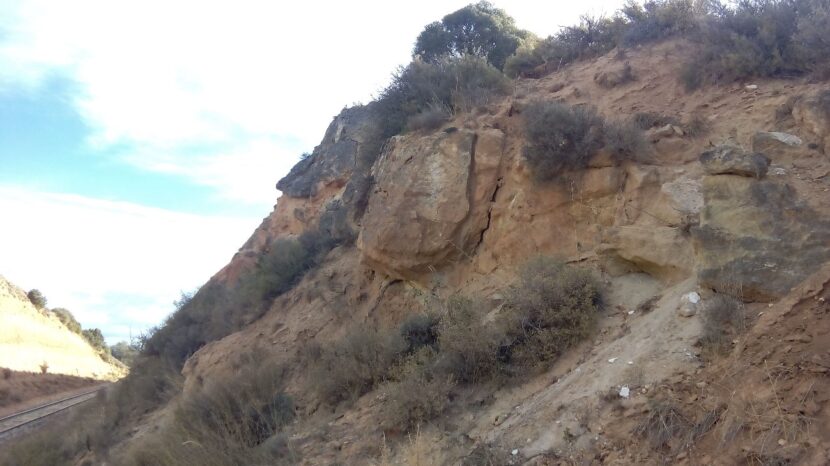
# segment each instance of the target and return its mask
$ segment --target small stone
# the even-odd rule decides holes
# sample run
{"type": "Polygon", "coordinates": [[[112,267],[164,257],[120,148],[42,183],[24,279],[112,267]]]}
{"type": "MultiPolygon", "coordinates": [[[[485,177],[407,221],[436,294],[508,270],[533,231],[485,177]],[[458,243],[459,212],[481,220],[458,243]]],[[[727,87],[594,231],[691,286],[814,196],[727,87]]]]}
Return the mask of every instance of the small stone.
{"type": "Polygon", "coordinates": [[[614,357],[616,358],[612,358],[608,359],[608,363],[612,363],[611,364],[615,363],[616,360],[620,358],[614,357]]]}
{"type": "Polygon", "coordinates": [[[621,398],[629,398],[630,394],[630,390],[629,387],[625,386],[621,387],[619,394],[621,398]]]}
{"type": "Polygon", "coordinates": [[[513,449],[511,452],[512,455],[515,456],[518,454],[519,450],[517,449],[513,449]]]}
{"type": "Polygon", "coordinates": [[[703,389],[701,388],[705,388],[707,384],[706,383],[705,381],[701,381],[696,384],[697,387],[703,389]]]}
{"type": "Polygon", "coordinates": [[[756,90],[758,89],[758,85],[752,84],[745,86],[746,91],[747,90],[756,90]]]}
{"type": "Polygon", "coordinates": [[[783,439],[779,439],[777,443],[781,446],[785,446],[787,443],[787,441],[786,440],[782,438],[783,439]]]}

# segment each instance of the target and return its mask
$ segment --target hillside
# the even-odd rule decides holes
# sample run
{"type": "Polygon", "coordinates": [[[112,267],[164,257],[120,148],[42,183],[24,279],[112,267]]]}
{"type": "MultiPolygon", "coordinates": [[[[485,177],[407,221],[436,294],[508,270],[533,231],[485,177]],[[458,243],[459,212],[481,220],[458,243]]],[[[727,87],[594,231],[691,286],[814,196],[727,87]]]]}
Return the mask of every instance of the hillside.
{"type": "Polygon", "coordinates": [[[95,349],[91,347],[83,337],[71,331],[54,316],[37,310],[28,299],[25,293],[0,275],[0,366],[16,371],[41,372],[41,365],[46,363],[48,373],[87,377],[102,380],[115,380],[125,375],[125,367],[104,361],[95,349]]]}
{"type": "Polygon", "coordinates": [[[320,144],[276,184],[281,195],[272,211],[228,263],[144,342],[141,361],[87,425],[95,444],[63,459],[68,463],[115,464],[491,465],[830,464],[830,361],[827,350],[830,319],[830,92],[826,81],[805,73],[722,80],[709,75],[692,88],[679,79],[702,43],[668,35],[631,46],[603,49],[566,61],[535,63],[510,80],[480,59],[461,56],[431,63],[414,60],[376,102],[344,109],[330,124],[320,144]],[[429,97],[406,94],[427,80],[429,97]],[[435,102],[443,88],[449,102],[435,102]]]}

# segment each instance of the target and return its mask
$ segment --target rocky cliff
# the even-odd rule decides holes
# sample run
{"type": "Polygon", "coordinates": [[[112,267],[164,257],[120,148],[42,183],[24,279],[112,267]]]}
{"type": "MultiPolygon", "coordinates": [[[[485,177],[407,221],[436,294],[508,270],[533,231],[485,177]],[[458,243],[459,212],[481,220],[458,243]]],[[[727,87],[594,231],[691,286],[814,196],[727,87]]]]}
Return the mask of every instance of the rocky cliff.
{"type": "MultiPolygon", "coordinates": [[[[686,53],[687,43],[668,42],[631,51],[627,59],[638,79],[615,87],[599,86],[592,77],[620,66],[612,56],[579,63],[544,78],[518,80],[511,95],[472,113],[459,115],[435,131],[406,133],[387,140],[375,161],[361,150],[372,140],[366,107],[348,108],[335,118],[320,145],[276,185],[283,192],[272,213],[212,282],[228,286],[278,239],[320,228],[352,230],[357,236],[355,245],[338,247],[294,289],[277,298],[260,320],[199,350],[185,363],[185,397],[208,381],[231,377],[242,363],[240,355],[256,352],[279,361],[291,361],[311,342],[333,341],[351,325],[397,326],[406,316],[429,308],[430,298],[465,293],[497,313],[506,287],[524,261],[545,254],[595,271],[607,287],[606,306],[597,335],[524,384],[504,386],[487,398],[460,405],[437,427],[423,429],[441,463],[454,464],[479,445],[495,445],[510,453],[512,464],[561,464],[581,460],[618,464],[648,464],[659,461],[712,464],[718,443],[710,436],[696,453],[686,453],[691,446],[651,448],[645,437],[633,434],[656,409],[650,403],[669,395],[682,398],[677,418],[693,426],[704,413],[687,411],[696,399],[716,413],[721,426],[736,408],[711,389],[727,385],[730,364],[750,371],[746,382],[763,391],[763,404],[784,397],[789,411],[763,432],[774,440],[759,445],[760,421],[731,434],[729,451],[743,458],[808,458],[818,464],[826,460],[827,436],[816,432],[809,438],[782,432],[789,415],[799,410],[798,397],[810,401],[810,420],[826,420],[830,411],[819,374],[800,379],[794,371],[826,372],[824,351],[811,342],[827,331],[827,287],[822,278],[830,257],[830,121],[819,103],[821,86],[804,81],[765,80],[686,93],[677,83],[674,57],[686,53]],[[537,183],[521,153],[525,142],[521,110],[545,98],[575,106],[590,104],[611,121],[651,111],[710,128],[698,135],[679,125],[647,129],[648,152],[641,160],[618,163],[599,155],[586,168],[558,183],[537,183]],[[699,315],[677,313],[691,291],[708,303],[717,292],[740,298],[752,330],[737,340],[729,363],[707,364],[699,346],[703,326],[699,315]],[[785,371],[794,394],[782,393],[777,371],[785,371]],[[781,366],[762,368],[772,351],[781,366]],[[792,442],[813,442],[795,452],[792,442]],[[801,284],[812,275],[815,286],[801,284]],[[795,353],[812,362],[798,363],[795,353]],[[795,318],[801,331],[790,328],[795,318]]],[[[297,392],[297,408],[307,420],[292,431],[291,443],[306,464],[370,464],[379,455],[384,434],[374,420],[385,400],[373,392],[333,414],[309,393],[297,392]]],[[[296,374],[288,389],[302,387],[305,374],[296,374]]],[[[744,388],[741,392],[747,410],[754,394],[744,388]]]]}

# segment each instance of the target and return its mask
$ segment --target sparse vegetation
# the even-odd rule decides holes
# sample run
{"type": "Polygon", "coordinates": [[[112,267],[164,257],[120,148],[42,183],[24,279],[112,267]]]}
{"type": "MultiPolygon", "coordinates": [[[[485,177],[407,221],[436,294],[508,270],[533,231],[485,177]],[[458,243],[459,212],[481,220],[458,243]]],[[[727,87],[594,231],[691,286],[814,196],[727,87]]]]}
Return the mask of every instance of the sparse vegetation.
{"type": "Polygon", "coordinates": [[[81,334],[82,328],[79,322],[75,318],[73,314],[67,309],[63,308],[53,308],[50,312],[56,316],[69,330],[77,334],[81,334]]]}
{"type": "Polygon", "coordinates": [[[632,118],[632,123],[641,130],[646,130],[659,127],[662,127],[668,124],[675,125],[680,125],[680,121],[675,117],[654,112],[637,112],[632,118]]]}
{"type": "Polygon", "coordinates": [[[91,329],[85,329],[82,331],[82,335],[87,342],[94,348],[98,351],[109,355],[109,348],[106,344],[105,339],[100,329],[96,328],[91,329]]]}
{"type": "Polygon", "coordinates": [[[454,379],[436,366],[435,362],[438,356],[437,352],[429,347],[423,347],[414,353],[406,357],[392,372],[393,381],[386,384],[383,389],[388,401],[384,411],[383,423],[388,428],[409,430],[433,419],[445,411],[449,405],[449,395],[455,383],[454,379]]]}
{"type": "Polygon", "coordinates": [[[139,348],[132,344],[130,344],[125,341],[121,341],[110,347],[110,352],[112,356],[128,366],[132,366],[139,353],[139,348]]]}
{"type": "Polygon", "coordinates": [[[43,361],[39,366],[42,375],[47,373],[49,368],[49,364],[45,361],[43,361]]]}
{"type": "Polygon", "coordinates": [[[242,274],[236,286],[228,286],[212,283],[202,288],[191,297],[178,301],[176,310],[160,328],[156,329],[144,338],[142,349],[145,354],[165,359],[175,366],[181,366],[188,357],[205,344],[223,337],[260,317],[266,311],[274,299],[292,288],[312,269],[319,265],[331,249],[350,240],[352,236],[336,236],[331,229],[304,233],[295,239],[279,239],[274,242],[253,268],[242,274]]]}
{"type": "Polygon", "coordinates": [[[412,131],[422,131],[420,130],[432,131],[439,128],[452,117],[452,111],[447,107],[439,103],[429,104],[427,108],[410,117],[407,122],[407,130],[412,131]]]}
{"type": "Polygon", "coordinates": [[[390,369],[404,351],[405,344],[402,338],[392,332],[384,332],[364,327],[353,327],[341,338],[328,346],[319,348],[316,360],[312,361],[311,378],[312,386],[322,400],[332,405],[345,401],[353,400],[374,388],[388,376],[390,369]]]}
{"type": "Polygon", "coordinates": [[[536,179],[540,181],[552,181],[566,173],[586,168],[592,157],[603,147],[607,148],[616,161],[634,158],[648,149],[637,126],[625,123],[608,123],[591,108],[585,107],[569,107],[562,103],[551,101],[544,101],[533,104],[524,112],[526,143],[523,154],[536,179]]]}
{"type": "Polygon", "coordinates": [[[677,438],[686,439],[694,424],[688,420],[681,412],[673,401],[669,400],[656,400],[649,403],[649,412],[642,421],[635,427],[634,434],[645,437],[653,448],[657,449],[668,445],[672,439],[677,438]]]}
{"type": "Polygon", "coordinates": [[[374,111],[377,113],[383,139],[399,133],[408,125],[412,117],[421,118],[416,116],[433,108],[451,109],[453,113],[466,112],[476,107],[488,104],[496,96],[507,91],[507,78],[497,69],[482,58],[470,55],[448,56],[428,62],[417,59],[397,72],[393,77],[391,83],[381,94],[374,106],[374,111]]]}
{"type": "Polygon", "coordinates": [[[574,268],[549,258],[540,257],[527,263],[521,271],[519,280],[509,294],[505,315],[507,334],[511,340],[510,357],[512,363],[523,366],[534,366],[540,362],[553,360],[567,349],[586,338],[594,328],[601,305],[601,297],[599,285],[589,271],[574,268]]]}
{"type": "Polygon", "coordinates": [[[439,337],[440,359],[436,362],[439,370],[461,383],[480,383],[491,379],[501,371],[503,361],[500,360],[503,336],[501,329],[492,322],[487,323],[482,320],[483,316],[477,312],[475,302],[463,297],[455,296],[446,301],[446,309],[439,327],[439,337]]]}
{"type": "Polygon", "coordinates": [[[32,289],[26,294],[31,303],[39,310],[44,309],[47,304],[47,299],[40,291],[36,289],[32,289]]]}
{"type": "Polygon", "coordinates": [[[742,333],[746,328],[746,323],[743,303],[739,299],[732,296],[721,294],[717,294],[706,302],[701,313],[703,324],[703,331],[699,342],[705,351],[714,355],[726,353],[731,349],[731,343],[733,336],[742,333]]]}

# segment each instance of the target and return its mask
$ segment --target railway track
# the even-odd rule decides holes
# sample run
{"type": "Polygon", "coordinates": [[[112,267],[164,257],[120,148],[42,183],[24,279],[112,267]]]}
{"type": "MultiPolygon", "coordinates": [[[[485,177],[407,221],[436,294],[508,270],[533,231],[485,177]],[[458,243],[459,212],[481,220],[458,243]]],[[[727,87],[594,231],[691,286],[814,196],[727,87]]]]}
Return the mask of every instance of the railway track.
{"type": "Polygon", "coordinates": [[[48,417],[65,411],[71,408],[95,398],[96,394],[105,388],[102,386],[90,391],[48,403],[6,416],[0,418],[0,441],[5,440],[25,431],[29,428],[33,427],[41,421],[48,417]]]}

